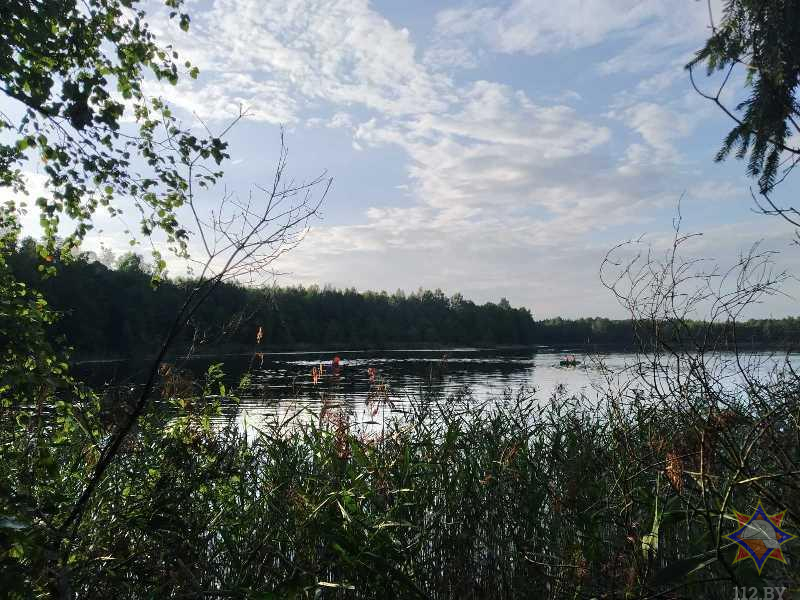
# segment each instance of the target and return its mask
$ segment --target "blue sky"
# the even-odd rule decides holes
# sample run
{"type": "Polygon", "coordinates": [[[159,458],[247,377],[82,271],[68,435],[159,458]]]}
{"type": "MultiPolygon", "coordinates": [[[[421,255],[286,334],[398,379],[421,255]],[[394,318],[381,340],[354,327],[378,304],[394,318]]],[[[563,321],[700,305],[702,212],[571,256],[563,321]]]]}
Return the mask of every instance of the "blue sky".
{"type": "MultiPolygon", "coordinates": [[[[303,244],[280,260],[281,283],[315,283],[371,289],[441,288],[482,302],[506,297],[515,305],[526,305],[538,316],[625,316],[597,279],[604,253],[617,242],[646,233],[656,242],[667,237],[681,194],[684,229],[705,233],[692,244],[691,251],[727,265],[756,240],[781,253],[778,266],[796,272],[798,250],[791,247],[792,230],[779,221],[755,214],[741,162],[713,163],[713,156],[730,124],[724,115],[693,92],[683,66],[708,35],[708,3],[694,0],[521,0],[460,2],[336,0],[206,0],[187,4],[194,18],[189,34],[165,27],[158,34],[201,68],[201,77],[172,88],[150,85],[150,92],[167,97],[189,123],[197,117],[219,127],[243,104],[250,114],[229,136],[233,162],[226,168],[225,187],[243,191],[270,180],[281,124],[286,130],[291,174],[306,178],[327,169],[335,180],[320,221],[315,221],[303,244]]],[[[794,284],[788,284],[789,297],[778,297],[759,307],[754,315],[794,313],[794,284]]],[[[89,243],[125,250],[119,224],[110,222],[89,243]]],[[[790,181],[780,195],[792,198],[798,186],[790,181]]],[[[718,18],[720,2],[711,2],[718,18]]]]}

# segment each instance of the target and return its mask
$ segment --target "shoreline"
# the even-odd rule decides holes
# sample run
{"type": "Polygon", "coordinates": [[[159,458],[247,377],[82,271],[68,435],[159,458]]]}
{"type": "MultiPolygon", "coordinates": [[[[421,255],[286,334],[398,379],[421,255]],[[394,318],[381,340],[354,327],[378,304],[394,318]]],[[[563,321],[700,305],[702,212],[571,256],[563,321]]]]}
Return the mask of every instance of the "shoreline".
{"type": "MultiPolygon", "coordinates": [[[[219,358],[245,358],[259,353],[266,356],[316,354],[387,353],[395,352],[420,353],[433,353],[437,352],[454,353],[505,352],[580,353],[586,354],[594,352],[607,353],[635,353],[641,351],[632,345],[608,343],[607,344],[566,343],[560,344],[508,345],[481,346],[447,345],[396,344],[376,346],[354,346],[350,344],[333,345],[321,347],[308,344],[299,344],[275,347],[268,349],[233,347],[221,347],[191,354],[175,353],[168,354],[165,360],[205,360],[219,358]]],[[[69,363],[76,366],[122,363],[133,361],[150,361],[156,359],[156,353],[143,355],[109,356],[99,357],[82,354],[74,354],[69,363]]],[[[741,350],[792,354],[797,351],[772,345],[751,342],[715,349],[722,352],[734,352],[737,348],[741,350]]]]}

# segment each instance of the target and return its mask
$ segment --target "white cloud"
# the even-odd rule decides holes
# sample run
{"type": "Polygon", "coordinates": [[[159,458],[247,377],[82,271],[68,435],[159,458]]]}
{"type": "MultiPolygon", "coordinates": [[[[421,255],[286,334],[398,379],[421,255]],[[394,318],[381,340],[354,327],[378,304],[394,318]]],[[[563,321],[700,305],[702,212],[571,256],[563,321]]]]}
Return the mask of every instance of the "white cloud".
{"type": "Polygon", "coordinates": [[[350,129],[354,126],[352,117],[348,114],[343,112],[338,112],[332,116],[330,120],[327,124],[327,127],[335,129],[338,128],[343,128],[350,129]]]}
{"type": "Polygon", "coordinates": [[[447,9],[437,13],[435,35],[440,45],[458,47],[459,41],[472,45],[477,42],[488,44],[493,50],[508,53],[544,54],[590,46],[605,40],[611,34],[627,31],[665,12],[663,3],[655,1],[642,2],[638,0],[596,0],[588,3],[583,0],[563,0],[559,2],[543,2],[536,0],[515,0],[505,7],[485,6],[470,8],[447,9]]]}
{"type": "Polygon", "coordinates": [[[666,70],[660,71],[648,77],[641,79],[637,84],[635,90],[636,93],[643,96],[652,96],[660,94],[672,87],[677,82],[686,79],[686,73],[682,67],[689,61],[682,58],[673,61],[666,70]]]}
{"type": "Polygon", "coordinates": [[[688,136],[693,127],[693,118],[685,113],[680,113],[664,105],[650,102],[642,102],[633,105],[623,110],[620,116],[630,128],[634,129],[649,146],[652,151],[653,160],[660,162],[678,162],[679,154],[674,144],[678,140],[688,136]]]}
{"type": "Polygon", "coordinates": [[[425,65],[433,69],[439,69],[443,70],[456,68],[463,69],[472,69],[478,66],[479,59],[477,55],[463,44],[457,45],[437,45],[428,49],[425,53],[423,61],[425,65]]]}
{"type": "MultiPolygon", "coordinates": [[[[460,103],[447,113],[422,115],[402,123],[387,123],[374,119],[360,125],[354,134],[359,143],[376,146],[389,144],[401,146],[408,154],[411,161],[409,173],[422,204],[438,209],[445,220],[468,214],[483,221],[489,218],[502,219],[506,223],[519,223],[520,214],[542,209],[553,213],[555,204],[546,202],[543,191],[551,189],[565,172],[580,168],[580,162],[594,150],[604,145],[611,135],[607,128],[595,126],[579,118],[573,109],[563,106],[542,107],[533,103],[523,94],[503,85],[480,81],[465,89],[460,103]]],[[[569,189],[580,188],[583,184],[576,182],[569,189]]]]}
{"type": "Polygon", "coordinates": [[[145,92],[150,95],[170,98],[172,103],[205,121],[218,120],[228,120],[237,116],[241,110],[245,110],[249,119],[273,124],[292,124],[298,121],[298,102],[290,95],[282,84],[273,81],[257,80],[249,73],[218,73],[208,81],[198,85],[184,79],[175,87],[161,83],[149,81],[145,86],[145,92]]]}
{"type": "MultiPolygon", "coordinates": [[[[620,230],[653,226],[653,211],[673,205],[685,185],[664,176],[684,164],[680,143],[694,132],[701,114],[685,97],[652,97],[671,88],[680,72],[686,45],[698,40],[703,27],[701,3],[689,2],[683,11],[661,1],[614,0],[545,2],[515,0],[504,8],[486,7],[439,12],[432,46],[419,52],[407,30],[393,26],[365,0],[214,0],[209,11],[196,13],[190,35],[175,37],[181,53],[201,66],[201,78],[169,95],[180,104],[208,119],[247,104],[256,123],[296,123],[342,130],[356,148],[399,147],[407,157],[408,180],[402,200],[391,206],[366,206],[357,224],[319,225],[279,266],[300,281],[378,288],[440,287],[491,300],[503,295],[546,314],[614,313],[613,301],[597,282],[597,267],[606,249],[618,239],[620,230]],[[589,117],[564,104],[581,97],[578,90],[547,98],[492,81],[463,82],[448,75],[454,69],[475,67],[486,50],[539,54],[591,46],[614,38],[624,50],[615,58],[586,68],[589,73],[624,73],[653,65],[634,60],[636,52],[669,55],[670,70],[651,73],[627,95],[608,98],[613,104],[607,115],[589,117]],[[631,140],[616,134],[622,128],[630,129],[631,140]]],[[[715,190],[705,187],[694,193],[698,200],[713,199],[715,190]]]]}
{"type": "Polygon", "coordinates": [[[497,49],[506,52],[524,52],[530,54],[553,52],[565,49],[575,49],[597,44],[612,34],[632,29],[647,20],[663,15],[666,10],[666,4],[660,1],[612,0],[587,2],[583,0],[563,0],[559,2],[541,2],[534,0],[516,0],[500,17],[491,40],[497,49]]]}
{"type": "MultiPolygon", "coordinates": [[[[679,3],[660,0],[562,0],[558,2],[544,2],[540,0],[513,0],[504,7],[486,6],[442,10],[437,14],[434,47],[457,50],[464,55],[471,53],[473,61],[481,45],[502,53],[548,54],[590,47],[613,39],[623,44],[623,51],[598,65],[603,72],[611,73],[661,67],[670,61],[676,48],[681,49],[687,46],[693,49],[708,35],[709,28],[707,3],[689,0],[679,3]]],[[[721,0],[712,0],[712,10],[718,19],[720,14],[721,0]]]]}
{"type": "Polygon", "coordinates": [[[458,68],[467,69],[476,67],[483,51],[476,46],[488,24],[496,21],[500,13],[499,7],[482,7],[480,8],[470,8],[448,9],[439,12],[436,16],[436,22],[434,30],[434,42],[425,55],[425,63],[433,68],[458,68]]]}
{"type": "Polygon", "coordinates": [[[439,110],[448,106],[448,78],[429,72],[416,59],[416,50],[407,30],[397,28],[371,9],[368,0],[289,0],[214,0],[209,11],[196,12],[189,37],[171,29],[159,32],[202,69],[200,80],[186,86],[174,101],[208,116],[207,105],[216,110],[242,103],[252,110],[252,118],[269,122],[296,121],[303,110],[313,108],[321,102],[344,106],[359,104],[383,114],[399,116],[439,110]]]}
{"type": "Polygon", "coordinates": [[[629,144],[621,161],[619,173],[628,176],[635,174],[642,175],[644,170],[651,170],[656,167],[665,170],[687,165],[686,158],[680,150],[681,143],[693,135],[698,126],[713,113],[710,106],[695,94],[690,92],[665,100],[643,100],[638,92],[620,94],[608,116],[618,121],[635,134],[635,140],[629,144]]]}

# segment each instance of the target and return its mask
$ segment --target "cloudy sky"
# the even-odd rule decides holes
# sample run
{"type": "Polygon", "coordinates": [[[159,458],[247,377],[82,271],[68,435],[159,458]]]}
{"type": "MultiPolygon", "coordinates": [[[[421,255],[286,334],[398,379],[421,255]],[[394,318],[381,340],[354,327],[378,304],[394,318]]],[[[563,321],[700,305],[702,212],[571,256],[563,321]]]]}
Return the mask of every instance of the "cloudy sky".
{"type": "MultiPolygon", "coordinates": [[[[290,172],[302,179],[327,169],[335,180],[322,214],[302,245],[281,260],[282,283],[315,283],[371,289],[441,288],[482,302],[507,297],[513,305],[528,305],[537,316],[624,315],[597,280],[603,254],[619,241],[645,233],[656,239],[668,232],[681,194],[684,229],[705,232],[691,250],[727,265],[756,240],[783,252],[780,265],[793,270],[800,251],[790,247],[792,231],[777,220],[755,214],[741,162],[715,164],[712,159],[731,123],[692,90],[683,65],[709,34],[707,2],[692,0],[508,0],[489,1],[369,0],[213,0],[188,3],[193,17],[189,34],[163,28],[159,34],[201,69],[197,81],[151,91],[165,95],[189,122],[197,116],[220,128],[243,104],[250,115],[229,136],[232,159],[226,170],[225,187],[245,193],[254,184],[270,182],[281,126],[286,127],[290,172]]],[[[761,306],[760,315],[794,313],[791,296],[761,306]]],[[[126,242],[109,223],[100,236],[106,246],[123,250],[126,242]]],[[[798,186],[789,182],[780,193],[793,196],[798,186]]]]}

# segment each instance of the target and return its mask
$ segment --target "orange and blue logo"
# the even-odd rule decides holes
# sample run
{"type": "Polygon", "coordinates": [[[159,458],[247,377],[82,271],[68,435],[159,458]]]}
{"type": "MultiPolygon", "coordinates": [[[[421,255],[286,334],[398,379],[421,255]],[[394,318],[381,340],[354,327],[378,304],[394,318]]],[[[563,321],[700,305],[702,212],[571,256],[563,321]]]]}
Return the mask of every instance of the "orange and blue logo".
{"type": "Polygon", "coordinates": [[[787,564],[782,548],[787,542],[797,537],[782,529],[782,523],[787,510],[771,515],[767,514],[759,500],[756,510],[750,515],[733,511],[739,523],[739,529],[725,536],[738,545],[738,551],[733,564],[749,559],[753,560],[760,575],[767,559],[773,559],[787,564]]]}

